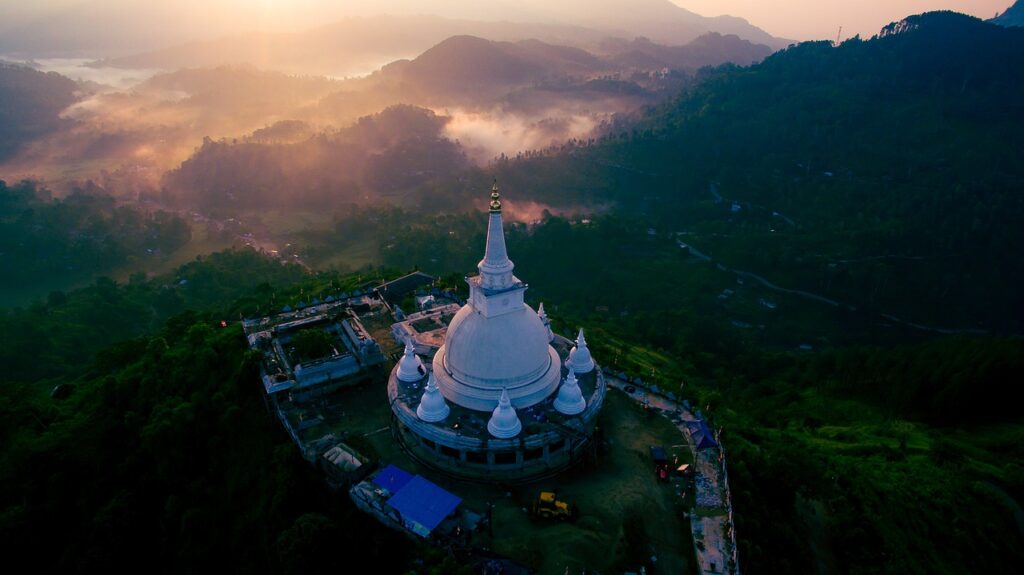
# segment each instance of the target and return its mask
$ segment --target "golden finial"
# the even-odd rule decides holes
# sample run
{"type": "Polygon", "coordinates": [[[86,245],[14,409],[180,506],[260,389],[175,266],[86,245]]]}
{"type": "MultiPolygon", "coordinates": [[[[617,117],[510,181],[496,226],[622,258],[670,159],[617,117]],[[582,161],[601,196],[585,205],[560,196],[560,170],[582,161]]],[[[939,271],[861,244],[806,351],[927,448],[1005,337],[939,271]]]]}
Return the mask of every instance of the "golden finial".
{"type": "Polygon", "coordinates": [[[493,212],[501,212],[501,206],[499,190],[495,179],[491,192],[490,211],[493,212]]]}

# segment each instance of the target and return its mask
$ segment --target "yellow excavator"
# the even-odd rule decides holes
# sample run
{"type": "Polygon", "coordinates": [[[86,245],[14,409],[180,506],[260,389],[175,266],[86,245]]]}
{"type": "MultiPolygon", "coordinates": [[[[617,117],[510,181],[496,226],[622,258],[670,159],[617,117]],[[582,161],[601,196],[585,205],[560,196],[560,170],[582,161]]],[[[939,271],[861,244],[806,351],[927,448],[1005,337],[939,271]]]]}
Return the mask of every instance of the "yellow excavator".
{"type": "Polygon", "coordinates": [[[555,518],[563,521],[570,520],[575,520],[578,515],[578,510],[575,503],[559,500],[554,492],[540,492],[534,501],[531,509],[531,513],[534,518],[555,518]]]}

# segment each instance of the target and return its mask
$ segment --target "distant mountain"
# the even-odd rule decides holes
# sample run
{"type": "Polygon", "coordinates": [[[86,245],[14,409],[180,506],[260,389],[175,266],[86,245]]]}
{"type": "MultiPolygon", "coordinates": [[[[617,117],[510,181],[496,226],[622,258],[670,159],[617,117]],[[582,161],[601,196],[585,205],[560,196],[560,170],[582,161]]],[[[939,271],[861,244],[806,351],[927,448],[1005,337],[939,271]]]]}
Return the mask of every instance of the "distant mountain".
{"type": "Polygon", "coordinates": [[[385,66],[381,73],[381,80],[412,85],[422,97],[437,100],[456,96],[469,97],[477,101],[500,96],[512,87],[526,85],[553,76],[577,75],[588,76],[612,70],[612,66],[594,55],[580,49],[548,44],[535,40],[519,42],[495,42],[472,36],[457,36],[445,40],[410,61],[400,61],[385,66]]]}
{"type": "Polygon", "coordinates": [[[664,69],[693,71],[704,66],[712,66],[728,62],[747,64],[760,60],[772,52],[767,46],[752,44],[735,36],[708,34],[684,46],[664,46],[642,37],[631,42],[619,39],[607,39],[598,46],[596,54],[577,48],[551,44],[536,40],[513,42],[496,42],[470,36],[456,36],[443,41],[412,60],[395,62],[384,67],[377,80],[383,83],[397,84],[423,98],[435,100],[453,97],[469,98],[478,102],[501,96],[511,88],[564,78],[574,78],[581,81],[617,74],[626,74],[637,71],[650,72],[664,69]]]}
{"type": "Polygon", "coordinates": [[[662,97],[650,85],[668,86],[677,79],[643,74],[636,81],[615,79],[619,66],[585,50],[538,41],[498,42],[471,36],[454,36],[439,43],[414,59],[393,62],[368,78],[340,81],[239,68],[189,69],[158,75],[140,84],[130,97],[153,97],[158,103],[137,105],[160,110],[165,118],[187,117],[190,137],[212,134],[222,137],[205,138],[182,164],[168,172],[159,184],[183,204],[207,207],[268,206],[287,207],[298,198],[321,202],[370,201],[467,168],[466,154],[481,157],[491,153],[486,137],[470,131],[460,145],[452,140],[463,136],[446,132],[450,118],[416,106],[453,109],[462,116],[476,114],[482,130],[512,130],[507,139],[522,147],[558,144],[588,131],[616,113],[631,112],[662,97]],[[246,125],[251,137],[238,133],[246,125]]]}
{"type": "MultiPolygon", "coordinates": [[[[347,19],[299,33],[249,33],[213,40],[192,42],[158,50],[101,60],[97,65],[125,68],[155,68],[170,69],[245,64],[260,68],[294,73],[348,76],[368,73],[389,61],[411,58],[454,36],[471,36],[499,42],[519,42],[525,40],[539,40],[541,44],[564,46],[593,52],[616,53],[630,48],[628,40],[638,34],[626,29],[605,30],[560,24],[447,19],[433,16],[373,16],[347,19]]],[[[691,68],[727,62],[747,64],[764,58],[778,42],[753,43],[734,34],[713,32],[700,28],[698,37],[688,34],[670,37],[666,40],[647,40],[642,51],[649,57],[654,45],[667,48],[687,47],[686,51],[663,51],[650,61],[651,67],[691,68]]],[[[547,55],[561,59],[583,57],[581,53],[556,55],[550,48],[540,46],[547,55]]],[[[642,60],[632,62],[627,58],[622,61],[631,66],[648,67],[642,60]]]]}
{"type": "MultiPolygon", "coordinates": [[[[122,56],[192,43],[189,48],[173,48],[179,58],[187,49],[200,58],[190,66],[235,63],[247,55],[231,45],[233,40],[258,52],[261,44],[248,39],[265,38],[268,59],[277,59],[272,53],[283,48],[283,54],[306,54],[318,61],[326,57],[301,48],[301,34],[273,34],[269,32],[304,31],[323,24],[358,17],[365,19],[363,29],[344,26],[365,44],[384,46],[384,50],[360,48],[358,42],[349,43],[356,53],[401,57],[417,53],[448,36],[466,34],[501,40],[518,40],[534,37],[556,43],[576,43],[592,36],[646,36],[659,43],[681,45],[709,32],[731,34],[778,49],[789,42],[775,38],[738,17],[706,17],[687,11],[666,0],[566,0],[560,3],[541,0],[494,0],[484,3],[436,0],[427,6],[417,0],[358,0],[334,3],[260,3],[240,9],[244,1],[208,3],[202,0],[85,0],[78,2],[67,1],[38,11],[29,20],[19,17],[13,25],[0,26],[0,53],[16,53],[31,56],[122,56]],[[231,60],[201,63],[211,54],[195,50],[201,43],[212,48],[214,41],[231,60]],[[404,23],[421,17],[450,20],[446,23],[432,22],[412,30],[404,23]],[[406,31],[409,41],[390,30],[391,24],[406,31]],[[418,40],[425,40],[403,53],[400,49],[418,40]]],[[[342,35],[333,43],[345,44],[342,35]]],[[[323,47],[330,42],[315,41],[323,47]]]]}
{"type": "Polygon", "coordinates": [[[412,106],[399,105],[360,119],[350,127],[328,134],[318,133],[302,138],[293,133],[287,138],[266,138],[266,130],[259,130],[249,138],[230,142],[206,139],[190,158],[165,175],[162,183],[170,195],[168,199],[186,206],[217,210],[264,208],[308,208],[307,203],[325,209],[339,204],[375,201],[383,194],[414,188],[443,174],[459,173],[469,165],[460,146],[444,137],[443,129],[450,118],[435,115],[432,111],[412,106]]]}
{"type": "Polygon", "coordinates": [[[810,291],[857,307],[907,318],[922,324],[1024,333],[1024,306],[1017,294],[1024,290],[1024,236],[1018,232],[1024,217],[1024,156],[1019,127],[1024,124],[1024,29],[1005,28],[960,14],[941,12],[914,16],[887,26],[875,40],[848,40],[836,48],[829,42],[806,42],[777,53],[751,68],[717,70],[697,85],[621,135],[565,154],[510,163],[496,175],[511,189],[541,190],[531,199],[565,206],[587,201],[614,201],[624,208],[642,212],[652,228],[684,230],[719,224],[706,238],[690,237],[694,245],[718,255],[728,264],[761,274],[780,285],[810,291]],[[711,201],[723,197],[723,209],[711,201]]]}
{"type": "Polygon", "coordinates": [[[543,65],[518,53],[514,44],[501,44],[470,36],[457,36],[448,39],[429,49],[408,63],[388,65],[383,72],[390,74],[400,73],[403,78],[432,90],[463,89],[471,90],[489,86],[503,86],[528,82],[546,71],[543,65]]]}
{"type": "Polygon", "coordinates": [[[656,42],[672,45],[686,44],[707,33],[733,34],[755,43],[765,44],[776,49],[784,47],[791,41],[774,37],[741,18],[729,16],[706,17],[684,9],[668,0],[607,0],[600,2],[588,0],[564,0],[560,2],[546,2],[542,0],[530,0],[524,3],[553,21],[572,22],[583,26],[620,32],[614,35],[635,36],[645,36],[656,42]]]}
{"type": "Polygon", "coordinates": [[[620,67],[648,69],[666,68],[673,69],[695,69],[705,66],[713,66],[729,62],[741,65],[748,65],[762,60],[773,52],[768,46],[761,44],[754,44],[735,35],[723,35],[716,33],[708,33],[683,46],[667,46],[654,43],[645,38],[638,38],[630,42],[618,39],[609,39],[602,43],[601,50],[608,55],[610,61],[620,67]]]}
{"type": "Polygon", "coordinates": [[[228,64],[246,64],[262,68],[297,73],[343,76],[365,74],[390,61],[413,57],[452,36],[471,35],[497,41],[516,41],[529,38],[577,46],[594,45],[606,37],[607,33],[578,26],[451,19],[432,16],[390,16],[348,18],[297,33],[247,33],[211,40],[198,41],[131,55],[105,59],[101,65],[123,68],[152,68],[175,69],[185,67],[211,67],[228,64]]]}
{"type": "Polygon", "coordinates": [[[60,113],[78,99],[75,93],[78,87],[74,81],[54,73],[43,73],[27,67],[7,64],[0,61],[0,160],[4,159],[35,138],[58,128],[62,123],[60,113]]]}
{"type": "Polygon", "coordinates": [[[510,49],[525,59],[531,61],[552,71],[568,74],[592,74],[596,71],[608,70],[613,67],[588,51],[575,47],[560,45],[556,45],[535,39],[517,41],[510,49]]]}
{"type": "Polygon", "coordinates": [[[1024,0],[1015,0],[1017,1],[1001,14],[995,18],[990,21],[1003,26],[1024,27],[1024,0]]]}

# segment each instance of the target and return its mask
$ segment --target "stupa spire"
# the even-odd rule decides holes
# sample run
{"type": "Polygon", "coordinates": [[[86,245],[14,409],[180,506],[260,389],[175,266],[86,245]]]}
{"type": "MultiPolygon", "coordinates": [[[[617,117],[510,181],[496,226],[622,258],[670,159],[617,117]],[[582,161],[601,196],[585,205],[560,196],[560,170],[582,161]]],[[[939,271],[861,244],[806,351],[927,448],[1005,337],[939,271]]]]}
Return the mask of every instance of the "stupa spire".
{"type": "Polygon", "coordinates": [[[566,364],[568,368],[578,374],[588,373],[594,369],[595,365],[585,339],[583,330],[581,327],[576,340],[576,346],[571,349],[566,364]]]}
{"type": "Polygon", "coordinates": [[[512,274],[514,264],[508,257],[502,225],[500,193],[495,181],[491,191],[488,227],[484,257],[478,264],[482,287],[490,289],[501,289],[511,287],[515,281],[512,274]]]}
{"type": "Polygon", "coordinates": [[[422,378],[421,368],[423,363],[415,354],[412,337],[405,338],[405,348],[403,356],[399,361],[397,375],[399,380],[407,382],[417,381],[422,378]]]}
{"type": "Polygon", "coordinates": [[[575,415],[584,411],[586,407],[586,402],[583,397],[573,370],[570,368],[564,382],[561,386],[555,401],[554,406],[557,411],[565,415],[575,415]]]}
{"type": "Polygon", "coordinates": [[[444,420],[448,415],[450,410],[436,383],[432,371],[416,412],[420,420],[427,422],[436,422],[444,420]]]}
{"type": "Polygon", "coordinates": [[[537,313],[542,322],[547,330],[549,342],[554,340],[554,334],[551,328],[550,321],[545,311],[543,301],[539,305],[537,313]]]}
{"type": "Polygon", "coordinates": [[[508,439],[514,437],[520,433],[522,426],[508,395],[507,388],[503,388],[497,407],[492,411],[492,416],[488,422],[487,427],[490,434],[496,438],[503,439],[508,439]]]}

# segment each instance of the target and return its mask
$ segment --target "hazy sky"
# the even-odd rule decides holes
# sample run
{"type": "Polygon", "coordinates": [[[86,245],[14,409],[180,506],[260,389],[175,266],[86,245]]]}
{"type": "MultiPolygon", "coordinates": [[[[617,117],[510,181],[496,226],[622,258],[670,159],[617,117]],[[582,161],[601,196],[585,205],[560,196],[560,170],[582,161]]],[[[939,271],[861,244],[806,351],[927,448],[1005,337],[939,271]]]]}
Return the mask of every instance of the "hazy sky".
{"type": "MultiPolygon", "coordinates": [[[[538,13],[550,12],[563,4],[589,6],[597,13],[602,6],[628,4],[630,0],[577,0],[552,3],[548,0],[485,0],[479,3],[458,0],[276,0],[0,0],[0,33],[37,18],[69,10],[87,14],[107,13],[124,15],[122,20],[114,18],[110,25],[117,29],[144,16],[150,21],[166,21],[169,28],[173,28],[174,15],[193,15],[187,24],[193,36],[204,37],[215,31],[227,32],[256,29],[300,29],[353,14],[396,13],[421,13],[481,19],[533,20],[538,13]]],[[[858,34],[866,38],[876,34],[884,25],[912,14],[935,10],[950,9],[987,19],[1006,9],[1014,0],[665,0],[704,16],[732,15],[742,17],[775,36],[797,40],[834,39],[841,25],[843,38],[858,34]]]]}
{"type": "Polygon", "coordinates": [[[834,39],[841,25],[843,38],[860,34],[864,39],[874,35],[885,25],[909,15],[930,11],[948,9],[987,19],[1011,5],[1014,0],[672,0],[675,4],[705,16],[730,15],[742,17],[773,35],[798,40],[821,39],[834,39]]]}

